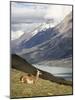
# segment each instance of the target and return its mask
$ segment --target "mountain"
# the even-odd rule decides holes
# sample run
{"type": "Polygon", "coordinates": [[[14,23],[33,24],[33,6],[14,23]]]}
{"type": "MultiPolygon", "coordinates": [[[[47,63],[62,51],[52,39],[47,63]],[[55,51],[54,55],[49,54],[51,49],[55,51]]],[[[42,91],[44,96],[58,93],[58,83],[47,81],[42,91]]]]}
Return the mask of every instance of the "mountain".
{"type": "Polygon", "coordinates": [[[36,63],[40,61],[47,60],[63,59],[64,58],[72,57],[72,13],[71,13],[65,17],[63,21],[53,28],[49,28],[44,31],[42,31],[37,34],[28,41],[23,45],[24,49],[22,49],[22,52],[18,53],[20,56],[26,59],[30,62],[32,63],[36,63]]]}
{"type": "MultiPolygon", "coordinates": [[[[15,49],[15,53],[19,55],[25,59],[27,59],[27,61],[31,63],[35,63],[40,62],[46,60],[51,60],[62,59],[72,57],[72,12],[66,16],[58,25],[52,28],[48,27],[49,28],[45,28],[46,24],[42,25],[44,26],[41,25],[38,29],[37,33],[27,41],[24,40],[24,36],[23,39],[19,40],[20,41],[22,42],[16,42],[18,43],[15,47],[11,48],[14,52],[15,49]]],[[[16,43],[11,43],[12,45],[16,43]]]]}
{"type": "Polygon", "coordinates": [[[21,43],[22,48],[31,48],[46,41],[51,39],[51,36],[52,38],[55,34],[56,36],[56,31],[52,28],[47,28],[49,29],[39,31],[39,32],[28,41],[24,42],[21,43]]]}
{"type": "Polygon", "coordinates": [[[19,69],[17,70],[23,71],[28,73],[32,73],[36,72],[37,69],[34,67],[24,59],[20,57],[17,55],[11,55],[11,58],[12,68],[19,69]]]}
{"type": "MultiPolygon", "coordinates": [[[[49,23],[43,23],[39,25],[35,28],[34,27],[34,31],[33,29],[32,31],[28,33],[24,33],[20,38],[13,40],[11,40],[11,51],[13,54],[17,52],[21,52],[22,50],[22,49],[26,48],[30,48],[30,44],[32,44],[31,48],[33,46],[35,42],[34,43],[35,39],[37,42],[36,42],[38,45],[37,41],[38,42],[37,38],[40,38],[41,36],[39,33],[43,32],[44,31],[50,27],[49,23]],[[37,35],[38,33],[40,35],[37,35]],[[33,39],[33,43],[32,41],[33,39]]],[[[44,35],[43,37],[45,38],[45,35],[47,40],[47,38],[46,34],[42,33],[44,34],[41,35],[45,34],[44,35]]],[[[40,43],[42,42],[44,41],[40,41],[40,43]]]]}

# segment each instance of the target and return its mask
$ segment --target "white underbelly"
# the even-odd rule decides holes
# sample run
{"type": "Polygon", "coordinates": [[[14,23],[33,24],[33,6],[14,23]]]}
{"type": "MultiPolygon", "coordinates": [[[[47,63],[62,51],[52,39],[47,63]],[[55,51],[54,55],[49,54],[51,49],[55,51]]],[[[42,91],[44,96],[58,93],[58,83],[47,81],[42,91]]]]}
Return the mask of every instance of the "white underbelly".
{"type": "Polygon", "coordinates": [[[33,84],[33,80],[31,80],[27,79],[27,83],[29,84],[33,84]]]}

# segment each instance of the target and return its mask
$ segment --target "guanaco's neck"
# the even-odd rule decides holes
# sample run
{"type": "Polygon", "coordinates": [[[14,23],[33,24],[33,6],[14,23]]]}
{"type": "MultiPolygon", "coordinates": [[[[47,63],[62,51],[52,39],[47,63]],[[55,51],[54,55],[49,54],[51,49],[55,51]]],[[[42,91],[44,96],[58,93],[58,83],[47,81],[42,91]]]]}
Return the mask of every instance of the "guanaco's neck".
{"type": "Polygon", "coordinates": [[[36,80],[38,80],[40,73],[40,71],[38,69],[36,75],[36,80]]]}

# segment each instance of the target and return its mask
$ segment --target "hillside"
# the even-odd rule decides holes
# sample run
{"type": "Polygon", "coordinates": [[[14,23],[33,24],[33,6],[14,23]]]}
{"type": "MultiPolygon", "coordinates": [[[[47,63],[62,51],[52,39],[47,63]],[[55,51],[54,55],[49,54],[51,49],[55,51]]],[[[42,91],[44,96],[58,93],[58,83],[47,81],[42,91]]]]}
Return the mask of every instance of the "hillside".
{"type": "Polygon", "coordinates": [[[20,80],[21,75],[26,75],[27,73],[14,69],[11,69],[11,85],[10,89],[11,87],[10,92],[10,97],[13,98],[18,98],[29,97],[33,97],[37,96],[35,97],[45,96],[49,96],[64,95],[72,95],[72,86],[61,84],[60,84],[50,81],[39,78],[38,82],[35,84],[33,84],[29,85],[31,84],[21,83],[20,80]]]}
{"type": "Polygon", "coordinates": [[[11,98],[28,97],[39,96],[45,96],[60,95],[64,95],[68,94],[66,95],[72,94],[72,82],[64,80],[64,79],[57,77],[56,77],[49,73],[44,71],[40,70],[42,74],[39,79],[37,83],[35,84],[33,84],[29,85],[31,84],[21,83],[20,81],[20,77],[23,75],[25,75],[29,73],[33,74],[35,77],[36,71],[37,69],[26,61],[26,60],[16,55],[11,55],[11,65],[12,63],[11,72],[11,84],[10,82],[11,86],[11,90],[10,88],[11,93],[11,95],[10,93],[11,98]],[[58,86],[58,90],[57,88],[58,86]]]}
{"type": "MultiPolygon", "coordinates": [[[[20,57],[16,55],[12,55],[12,62],[11,60],[12,64],[12,68],[14,68],[18,70],[22,71],[26,73],[30,73],[34,75],[36,75],[37,68],[36,68],[27,62],[27,61],[20,57]]],[[[49,80],[53,82],[59,83],[60,84],[71,85],[73,84],[69,81],[67,81],[60,77],[56,77],[54,76],[50,73],[40,70],[40,73],[41,71],[42,75],[40,75],[40,78],[47,80],[49,80]]]]}

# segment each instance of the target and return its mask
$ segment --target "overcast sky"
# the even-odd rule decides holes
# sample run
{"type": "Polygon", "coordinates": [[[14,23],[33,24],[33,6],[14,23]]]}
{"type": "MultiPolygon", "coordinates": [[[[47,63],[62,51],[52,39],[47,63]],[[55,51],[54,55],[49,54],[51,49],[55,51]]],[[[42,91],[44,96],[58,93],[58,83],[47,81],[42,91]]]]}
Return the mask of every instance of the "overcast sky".
{"type": "Polygon", "coordinates": [[[11,38],[12,40],[15,39],[19,38],[22,34],[26,33],[30,34],[29,32],[36,28],[38,26],[42,23],[46,23],[49,19],[50,22],[50,25],[53,26],[54,26],[60,22],[60,21],[64,19],[64,17],[72,11],[72,6],[57,5],[43,4],[27,3],[21,3],[15,2],[11,2],[11,38]]]}

